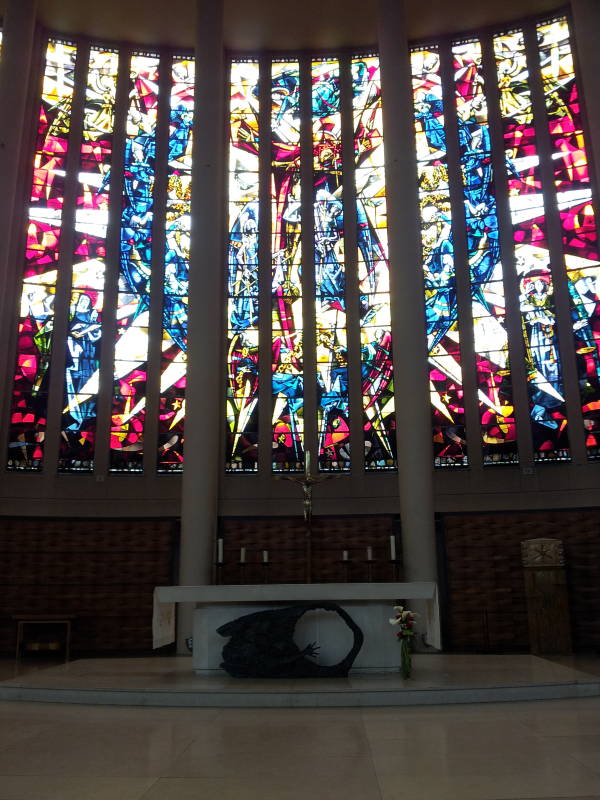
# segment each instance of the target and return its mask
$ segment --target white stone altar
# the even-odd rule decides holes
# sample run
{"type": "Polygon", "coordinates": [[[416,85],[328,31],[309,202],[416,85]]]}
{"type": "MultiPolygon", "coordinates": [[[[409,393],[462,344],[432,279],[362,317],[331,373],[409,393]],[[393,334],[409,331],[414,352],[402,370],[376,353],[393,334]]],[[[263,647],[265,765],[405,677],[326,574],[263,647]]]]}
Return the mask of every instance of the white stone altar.
{"type": "MultiPolygon", "coordinates": [[[[221,625],[246,614],[299,603],[335,602],[346,610],[364,633],[364,643],[352,667],[352,672],[377,672],[398,670],[400,649],[389,620],[393,615],[393,607],[402,598],[412,610],[420,612],[416,627],[418,635],[423,634],[428,645],[441,650],[438,592],[436,582],[409,582],[403,583],[291,584],[177,586],[156,587],[155,592],[154,637],[155,647],[162,646],[169,639],[174,642],[174,627],[171,616],[162,604],[195,603],[192,666],[197,674],[214,674],[220,672],[222,648],[228,640],[216,632],[221,625]],[[160,620],[169,620],[170,631],[166,631],[160,620]]],[[[321,610],[308,612],[298,621],[294,640],[301,649],[309,643],[316,643],[319,648],[316,660],[324,665],[338,663],[351,649],[353,638],[351,631],[336,613],[321,610]]]]}

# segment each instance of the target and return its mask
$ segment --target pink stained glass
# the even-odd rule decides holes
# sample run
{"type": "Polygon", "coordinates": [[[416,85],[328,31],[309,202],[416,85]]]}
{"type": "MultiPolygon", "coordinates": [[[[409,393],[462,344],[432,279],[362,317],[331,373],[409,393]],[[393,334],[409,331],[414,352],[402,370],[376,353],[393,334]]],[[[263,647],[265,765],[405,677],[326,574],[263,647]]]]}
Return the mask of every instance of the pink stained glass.
{"type": "Polygon", "coordinates": [[[540,171],[536,133],[523,32],[516,31],[493,38],[500,98],[500,103],[505,149],[505,161],[509,192],[509,204],[515,248],[516,269],[519,280],[519,302],[526,357],[530,417],[535,461],[555,461],[568,460],[570,456],[561,357],[559,349],[553,281],[551,271],[546,215],[540,171]]]}
{"type": "Polygon", "coordinates": [[[579,88],[574,69],[569,27],[565,17],[537,26],[540,65],[551,145],[556,197],[562,231],[563,260],[571,305],[572,320],[587,454],[590,459],[600,459],[600,254],[598,248],[597,225],[590,184],[590,174],[582,118],[579,88]]]}
{"type": "Polygon", "coordinates": [[[22,284],[17,345],[17,365],[14,378],[7,469],[40,470],[43,458],[47,411],[47,395],[50,376],[50,361],[53,345],[54,309],[64,197],[66,159],[68,150],[77,48],[72,44],[50,39],[46,51],[41,101],[38,114],[38,131],[34,157],[27,230],[23,284],[22,284]]]}

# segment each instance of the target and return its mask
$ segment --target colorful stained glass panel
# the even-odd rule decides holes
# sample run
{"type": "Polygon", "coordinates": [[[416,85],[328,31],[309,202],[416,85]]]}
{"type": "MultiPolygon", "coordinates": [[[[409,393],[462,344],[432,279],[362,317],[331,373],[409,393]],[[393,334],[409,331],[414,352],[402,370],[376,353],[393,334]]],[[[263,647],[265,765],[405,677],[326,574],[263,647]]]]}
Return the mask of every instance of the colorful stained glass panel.
{"type": "Polygon", "coordinates": [[[115,101],[119,58],[116,52],[92,47],[89,57],[80,158],[78,191],[76,203],[75,232],[71,279],[71,295],[66,350],[66,359],[59,464],[60,471],[92,471],[94,462],[97,404],[99,381],[100,353],[104,299],[106,243],[109,206],[109,188],[115,101]]]}
{"type": "Polygon", "coordinates": [[[74,45],[50,39],[47,45],[41,102],[38,113],[38,123],[27,229],[24,275],[21,296],[17,345],[17,360],[13,386],[13,399],[10,420],[7,469],[40,470],[42,465],[46,425],[50,359],[53,345],[54,309],[64,196],[74,82],[74,73],[77,50],[74,45]]]}
{"type": "Polygon", "coordinates": [[[574,73],[573,56],[568,22],[564,17],[537,27],[541,69],[551,146],[555,189],[562,235],[563,260],[571,304],[571,312],[587,453],[590,459],[600,459],[600,254],[598,243],[596,214],[592,201],[589,167],[583,125],[579,86],[574,73]]]}
{"type": "Polygon", "coordinates": [[[344,471],[350,468],[349,396],[346,330],[346,271],[345,267],[342,190],[342,151],[339,62],[335,60],[312,61],[313,201],[315,269],[318,457],[319,469],[327,471],[344,471]]]}
{"type": "Polygon", "coordinates": [[[131,57],[130,72],[130,89],[126,128],[123,195],[120,228],[120,253],[119,286],[117,305],[117,338],[115,343],[110,448],[110,470],[116,472],[140,472],[143,468],[144,433],[146,408],[146,390],[151,270],[152,264],[153,199],[158,95],[159,57],[135,54],[131,57]]]}
{"type": "Polygon", "coordinates": [[[227,416],[228,434],[226,448],[226,470],[233,472],[254,472],[258,466],[258,332],[259,310],[258,299],[259,195],[259,128],[258,124],[259,102],[258,94],[259,68],[257,61],[231,63],[230,100],[229,177],[229,232],[227,278],[228,309],[227,396],[227,416]]]}
{"type": "Polygon", "coordinates": [[[470,283],[478,393],[478,403],[484,464],[510,463],[518,461],[516,433],[503,286],[503,270],[500,257],[499,226],[484,75],[481,65],[482,60],[481,45],[477,40],[453,46],[454,70],[460,163],[462,173],[467,252],[470,283]]]}
{"type": "Polygon", "coordinates": [[[567,460],[569,456],[566,410],[554,297],[554,284],[551,272],[546,216],[539,165],[539,158],[523,32],[517,31],[494,38],[494,45],[505,148],[505,160],[517,271],[519,282],[519,301],[525,348],[534,456],[535,461],[567,460]]]}
{"type": "Polygon", "coordinates": [[[194,110],[195,64],[194,59],[180,58],[174,60],[171,73],[170,122],[169,128],[165,249],[164,264],[161,354],[161,372],[159,406],[159,438],[158,471],[163,472],[181,471],[183,467],[183,454],[187,352],[188,290],[191,218],[190,214],[192,157],[193,143],[192,130],[194,110]]]}
{"type": "Polygon", "coordinates": [[[304,363],[303,344],[301,242],[300,151],[300,80],[298,61],[273,62],[271,70],[271,130],[272,322],[272,467],[275,472],[304,470],[304,363]]]}
{"type": "Polygon", "coordinates": [[[365,470],[388,470],[396,468],[396,416],[394,399],[392,339],[390,318],[389,269],[387,238],[387,210],[384,159],[382,104],[379,58],[375,56],[352,59],[353,116],[358,255],[359,301],[361,352],[361,380],[365,458],[365,470]]]}

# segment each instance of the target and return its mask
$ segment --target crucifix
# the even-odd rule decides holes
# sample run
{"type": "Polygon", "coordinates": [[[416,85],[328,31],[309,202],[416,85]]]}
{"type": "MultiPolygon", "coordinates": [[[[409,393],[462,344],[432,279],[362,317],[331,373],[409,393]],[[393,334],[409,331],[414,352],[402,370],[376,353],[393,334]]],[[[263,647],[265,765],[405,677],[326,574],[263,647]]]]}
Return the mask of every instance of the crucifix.
{"type": "Polygon", "coordinates": [[[302,488],[303,496],[303,512],[305,527],[306,557],[306,583],[312,583],[312,571],[311,567],[312,555],[312,496],[313,488],[316,484],[339,476],[330,474],[326,475],[312,475],[310,470],[311,464],[311,455],[308,449],[305,456],[305,472],[303,476],[294,476],[282,475],[277,478],[290,481],[298,485],[302,488]]]}

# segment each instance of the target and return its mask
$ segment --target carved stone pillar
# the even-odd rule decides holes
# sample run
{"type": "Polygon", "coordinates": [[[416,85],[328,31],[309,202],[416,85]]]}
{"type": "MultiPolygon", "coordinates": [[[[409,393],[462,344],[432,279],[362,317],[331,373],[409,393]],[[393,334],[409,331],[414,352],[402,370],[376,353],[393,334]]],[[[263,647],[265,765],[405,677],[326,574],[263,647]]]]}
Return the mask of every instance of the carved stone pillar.
{"type": "Polygon", "coordinates": [[[567,654],[572,651],[571,642],[568,595],[564,565],[564,553],[562,540],[547,537],[521,541],[522,562],[524,570],[531,652],[536,655],[553,654],[567,654]]]}

